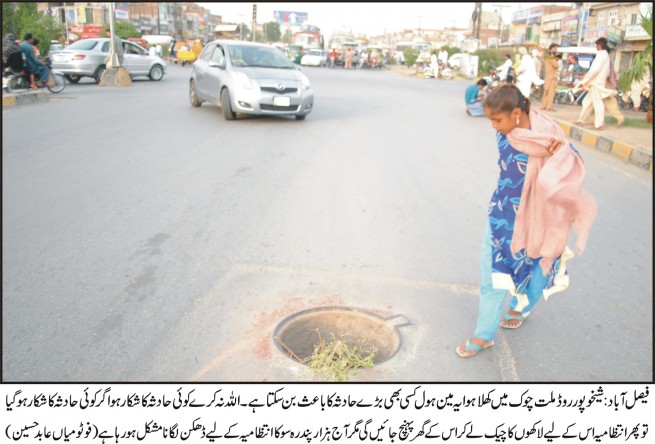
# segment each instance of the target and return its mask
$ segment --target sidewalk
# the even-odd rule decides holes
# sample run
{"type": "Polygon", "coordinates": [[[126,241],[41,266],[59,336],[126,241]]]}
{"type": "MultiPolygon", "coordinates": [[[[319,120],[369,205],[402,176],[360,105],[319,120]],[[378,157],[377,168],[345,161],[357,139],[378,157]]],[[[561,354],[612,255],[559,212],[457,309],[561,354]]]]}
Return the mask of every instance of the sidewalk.
{"type": "MultiPolygon", "coordinates": [[[[607,153],[629,163],[652,172],[653,168],[653,133],[652,128],[640,128],[629,126],[616,127],[616,124],[611,124],[606,121],[605,130],[597,130],[591,125],[581,127],[575,123],[582,107],[575,105],[555,105],[555,111],[545,113],[558,122],[568,137],[574,141],[578,141],[607,153]]],[[[645,120],[646,115],[642,112],[623,110],[622,112],[626,119],[645,120]]]]}
{"type": "Polygon", "coordinates": [[[34,91],[23,91],[15,93],[8,93],[3,88],[2,97],[2,104],[3,108],[6,107],[39,102],[49,102],[49,96],[47,92],[42,89],[34,91]]]}
{"type": "MultiPolygon", "coordinates": [[[[625,125],[618,129],[615,124],[606,123],[605,130],[597,130],[591,126],[580,127],[576,123],[581,107],[577,105],[555,105],[555,111],[546,112],[552,119],[559,123],[567,136],[574,141],[579,141],[589,146],[607,153],[624,161],[646,170],[653,171],[653,128],[639,128],[625,125]]],[[[389,65],[389,70],[406,77],[412,77],[417,76],[415,68],[398,65],[389,65]]],[[[622,111],[626,119],[645,120],[645,113],[630,111],[622,111]]],[[[469,79],[454,78],[455,81],[472,81],[469,79]]],[[[539,106],[539,103],[534,103],[533,106],[539,106]]]]}

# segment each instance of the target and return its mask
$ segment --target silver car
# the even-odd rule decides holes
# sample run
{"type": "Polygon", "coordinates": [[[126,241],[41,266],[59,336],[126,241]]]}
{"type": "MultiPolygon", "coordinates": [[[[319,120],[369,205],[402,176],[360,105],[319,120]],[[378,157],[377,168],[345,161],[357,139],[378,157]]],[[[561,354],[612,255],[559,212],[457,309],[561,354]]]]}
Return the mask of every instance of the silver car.
{"type": "Polygon", "coordinates": [[[199,107],[204,101],[221,106],[225,120],[234,120],[237,113],[264,115],[293,115],[298,120],[302,120],[312,111],[314,95],[308,77],[280,51],[275,47],[253,42],[220,40],[216,40],[207,44],[193,65],[189,85],[189,98],[192,106],[199,107]]]}
{"type": "MultiPolygon", "coordinates": [[[[83,77],[93,77],[97,83],[106,68],[105,61],[109,51],[109,38],[91,38],[78,41],[51,55],[53,69],[62,73],[69,82],[76,83],[83,77]]],[[[160,57],[151,55],[144,49],[138,45],[128,41],[122,40],[124,53],[123,66],[129,73],[131,77],[148,76],[151,80],[158,81],[162,79],[166,72],[166,62],[160,57]]]]}

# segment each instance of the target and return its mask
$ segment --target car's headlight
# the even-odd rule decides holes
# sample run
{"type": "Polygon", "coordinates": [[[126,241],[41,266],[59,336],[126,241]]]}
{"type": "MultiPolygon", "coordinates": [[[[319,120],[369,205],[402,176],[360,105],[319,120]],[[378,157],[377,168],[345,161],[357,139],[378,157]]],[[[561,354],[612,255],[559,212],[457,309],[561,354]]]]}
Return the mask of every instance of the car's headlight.
{"type": "Polygon", "coordinates": [[[236,86],[247,89],[251,89],[254,87],[252,82],[250,78],[244,73],[240,72],[235,72],[234,71],[233,76],[235,83],[236,86]]]}
{"type": "Polygon", "coordinates": [[[310,88],[310,82],[308,78],[305,74],[301,72],[299,74],[303,89],[306,90],[310,88]]]}

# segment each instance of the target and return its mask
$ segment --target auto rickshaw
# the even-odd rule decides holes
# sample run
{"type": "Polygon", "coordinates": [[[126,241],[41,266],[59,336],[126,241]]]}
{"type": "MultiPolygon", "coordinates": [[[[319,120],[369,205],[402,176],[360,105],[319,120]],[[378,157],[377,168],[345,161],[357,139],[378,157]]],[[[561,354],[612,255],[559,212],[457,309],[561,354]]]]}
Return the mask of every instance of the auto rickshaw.
{"type": "Polygon", "coordinates": [[[302,57],[302,49],[303,47],[299,45],[290,45],[288,51],[287,55],[291,61],[299,65],[302,57]]]}
{"type": "Polygon", "coordinates": [[[197,59],[199,55],[202,50],[202,44],[200,40],[196,39],[191,45],[190,50],[182,51],[180,50],[187,46],[188,42],[178,42],[176,45],[176,56],[175,63],[181,63],[184,67],[187,63],[190,64],[194,63],[197,59]]]}

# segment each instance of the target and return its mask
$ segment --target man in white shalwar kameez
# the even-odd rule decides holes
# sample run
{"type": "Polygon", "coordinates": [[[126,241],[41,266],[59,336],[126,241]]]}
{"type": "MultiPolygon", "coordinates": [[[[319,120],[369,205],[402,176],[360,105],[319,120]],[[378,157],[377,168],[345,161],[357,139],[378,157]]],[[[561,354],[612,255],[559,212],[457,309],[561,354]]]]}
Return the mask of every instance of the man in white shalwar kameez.
{"type": "Polygon", "coordinates": [[[516,80],[516,85],[525,98],[529,98],[531,93],[532,84],[541,85],[545,82],[538,76],[534,61],[525,47],[520,47],[518,51],[521,56],[521,62],[515,71],[517,75],[516,80]]]}
{"type": "Polygon", "coordinates": [[[585,75],[581,82],[582,88],[588,91],[588,92],[582,103],[582,109],[578,118],[578,122],[584,122],[584,117],[590,113],[592,106],[595,116],[594,125],[596,129],[604,129],[605,109],[603,99],[616,94],[616,90],[607,87],[607,83],[610,72],[610,62],[606,38],[600,38],[595,41],[597,53],[591,65],[589,70],[585,75]]]}

